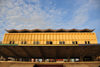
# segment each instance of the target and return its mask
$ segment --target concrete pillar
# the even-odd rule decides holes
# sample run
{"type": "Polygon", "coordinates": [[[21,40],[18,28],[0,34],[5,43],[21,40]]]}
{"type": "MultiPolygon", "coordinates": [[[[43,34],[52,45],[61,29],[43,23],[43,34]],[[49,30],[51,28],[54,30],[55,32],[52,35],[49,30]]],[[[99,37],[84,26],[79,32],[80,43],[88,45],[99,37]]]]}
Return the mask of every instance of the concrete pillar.
{"type": "Polygon", "coordinates": [[[6,56],[5,61],[8,61],[8,57],[7,58],[6,56]]]}
{"type": "Polygon", "coordinates": [[[92,60],[94,61],[98,61],[97,60],[95,56],[92,56],[92,60]]]}
{"type": "Polygon", "coordinates": [[[25,61],[24,57],[23,59],[22,57],[22,61],[25,61]]]}
{"type": "Polygon", "coordinates": [[[25,58],[25,61],[30,61],[30,58],[25,58]]]}
{"type": "Polygon", "coordinates": [[[20,61],[23,61],[22,57],[21,59],[20,57],[20,61]]]}
{"type": "Polygon", "coordinates": [[[68,59],[68,62],[70,62],[70,57],[66,58],[68,59]]]}
{"type": "Polygon", "coordinates": [[[23,58],[23,61],[25,61],[25,58],[23,58]]]}
{"type": "Polygon", "coordinates": [[[15,58],[16,61],[19,61],[19,58],[15,58]]]}
{"type": "Polygon", "coordinates": [[[43,57],[42,62],[45,62],[45,59],[43,57]]]}
{"type": "Polygon", "coordinates": [[[34,62],[36,62],[36,59],[34,57],[34,62]]]}
{"type": "Polygon", "coordinates": [[[54,62],[56,62],[56,57],[55,60],[54,62]]]}
{"type": "Polygon", "coordinates": [[[81,55],[80,60],[81,61],[83,61],[83,57],[81,55]]]}
{"type": "Polygon", "coordinates": [[[31,60],[31,58],[28,58],[29,63],[31,60]]]}
{"type": "Polygon", "coordinates": [[[18,61],[16,59],[15,57],[15,61],[18,61]]]}

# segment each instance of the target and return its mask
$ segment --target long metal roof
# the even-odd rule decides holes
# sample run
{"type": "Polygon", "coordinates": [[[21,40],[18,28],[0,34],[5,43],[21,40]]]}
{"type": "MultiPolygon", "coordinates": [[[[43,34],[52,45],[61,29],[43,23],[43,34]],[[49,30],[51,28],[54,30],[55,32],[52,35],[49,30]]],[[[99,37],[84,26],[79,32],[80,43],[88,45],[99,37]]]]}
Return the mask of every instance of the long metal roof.
{"type": "Polygon", "coordinates": [[[93,32],[95,30],[93,29],[80,29],[82,30],[78,29],[31,29],[33,30],[25,29],[20,30],[14,29],[10,29],[12,30],[5,30],[9,33],[28,33],[41,32],[93,32]]]}
{"type": "Polygon", "coordinates": [[[16,57],[21,58],[66,58],[70,56],[71,57],[77,57],[84,56],[82,57],[87,56],[100,56],[100,44],[93,45],[89,44],[91,45],[87,45],[73,46],[15,46],[17,45],[13,46],[5,45],[0,45],[0,56],[9,57],[15,57],[18,58],[16,57]]]}

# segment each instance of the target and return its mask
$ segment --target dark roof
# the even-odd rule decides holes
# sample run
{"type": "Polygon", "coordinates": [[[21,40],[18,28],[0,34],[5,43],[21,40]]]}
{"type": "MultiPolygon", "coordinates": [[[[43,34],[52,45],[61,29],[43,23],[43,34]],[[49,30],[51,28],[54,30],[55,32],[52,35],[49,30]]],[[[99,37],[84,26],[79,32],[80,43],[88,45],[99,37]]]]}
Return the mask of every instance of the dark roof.
{"type": "Polygon", "coordinates": [[[93,32],[95,30],[93,29],[80,29],[82,30],[78,29],[31,29],[33,30],[25,29],[20,30],[12,29],[10,30],[5,30],[9,33],[28,33],[41,32],[93,32]]]}
{"type": "Polygon", "coordinates": [[[82,44],[84,45],[80,44],[79,46],[74,46],[76,45],[72,46],[60,45],[58,46],[54,45],[56,46],[52,45],[47,46],[49,45],[42,46],[38,45],[39,46],[34,45],[30,46],[24,46],[26,45],[22,46],[21,45],[19,46],[11,45],[7,44],[9,45],[0,45],[0,49],[1,47],[0,52],[0,56],[8,57],[23,58],[56,58],[54,57],[62,59],[60,58],[63,58],[69,57],[69,56],[73,58],[82,56],[86,57],[84,56],[88,57],[95,56],[100,56],[100,44],[94,44],[96,45],[92,44],[94,45],[90,44],[88,45],[82,44]]]}

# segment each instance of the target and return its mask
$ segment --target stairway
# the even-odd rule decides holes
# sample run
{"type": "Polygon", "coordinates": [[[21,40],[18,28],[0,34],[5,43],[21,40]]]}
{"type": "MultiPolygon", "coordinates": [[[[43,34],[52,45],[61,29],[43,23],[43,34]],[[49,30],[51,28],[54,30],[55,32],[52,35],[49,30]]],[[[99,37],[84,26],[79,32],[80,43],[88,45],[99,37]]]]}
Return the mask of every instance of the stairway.
{"type": "Polygon", "coordinates": [[[46,64],[37,64],[32,67],[63,67],[63,65],[58,65],[54,64],[56,65],[46,64]]]}

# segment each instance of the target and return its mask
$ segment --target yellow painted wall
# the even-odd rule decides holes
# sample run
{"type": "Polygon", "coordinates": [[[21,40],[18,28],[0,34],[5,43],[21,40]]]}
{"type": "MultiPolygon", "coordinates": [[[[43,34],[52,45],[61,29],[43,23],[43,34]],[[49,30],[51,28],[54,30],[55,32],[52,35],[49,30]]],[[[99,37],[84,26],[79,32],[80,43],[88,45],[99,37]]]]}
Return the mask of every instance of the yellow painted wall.
{"type": "Polygon", "coordinates": [[[55,44],[59,44],[59,41],[65,41],[65,44],[72,44],[72,41],[77,41],[79,45],[80,44],[85,44],[85,41],[90,41],[90,44],[97,44],[97,40],[96,35],[95,33],[88,33],[90,32],[87,33],[83,32],[85,33],[80,32],[82,33],[69,33],[71,32],[67,33],[54,33],[50,32],[52,33],[5,33],[3,41],[3,44],[9,44],[10,41],[14,41],[14,44],[21,44],[22,41],[26,41],[28,45],[29,44],[33,44],[33,41],[38,41],[41,43],[39,44],[44,44],[45,46],[47,40],[48,41],[52,41],[54,45],[55,44]]]}

